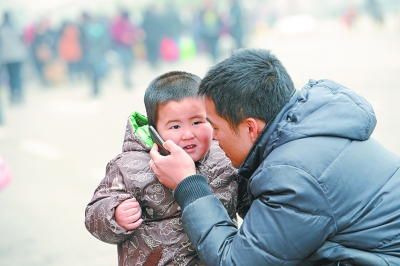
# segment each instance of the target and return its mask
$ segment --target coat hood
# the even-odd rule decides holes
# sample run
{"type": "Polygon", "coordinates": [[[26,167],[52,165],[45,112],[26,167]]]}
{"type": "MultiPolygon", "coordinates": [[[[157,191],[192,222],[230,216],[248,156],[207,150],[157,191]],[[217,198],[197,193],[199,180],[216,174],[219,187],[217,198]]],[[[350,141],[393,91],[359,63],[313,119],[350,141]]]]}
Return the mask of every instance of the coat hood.
{"type": "Polygon", "coordinates": [[[310,80],[302,89],[294,94],[289,102],[280,112],[264,129],[254,144],[248,155],[239,170],[240,174],[248,179],[262,161],[268,156],[271,151],[284,144],[291,141],[302,138],[318,136],[330,136],[350,139],[351,140],[365,140],[370,137],[376,125],[376,117],[372,107],[362,96],[347,88],[337,83],[330,80],[310,80]]]}
{"type": "Polygon", "coordinates": [[[143,115],[137,112],[133,112],[129,117],[127,123],[124,140],[123,147],[123,152],[134,151],[149,151],[153,144],[152,138],[151,137],[149,131],[148,119],[143,115]]]}

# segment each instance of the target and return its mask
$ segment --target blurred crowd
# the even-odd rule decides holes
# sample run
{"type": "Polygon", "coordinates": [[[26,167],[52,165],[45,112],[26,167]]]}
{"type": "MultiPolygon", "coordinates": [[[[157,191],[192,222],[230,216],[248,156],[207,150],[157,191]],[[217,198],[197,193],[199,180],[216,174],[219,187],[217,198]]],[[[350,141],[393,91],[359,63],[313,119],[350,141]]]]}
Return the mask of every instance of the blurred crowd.
{"type": "MultiPolygon", "coordinates": [[[[27,53],[21,47],[18,61],[22,61],[27,54],[41,83],[46,86],[80,78],[90,78],[93,96],[99,95],[99,81],[107,75],[108,67],[107,57],[112,53],[119,61],[123,74],[122,79],[126,88],[132,88],[131,72],[135,59],[147,60],[151,67],[156,68],[161,60],[171,61],[192,59],[198,52],[203,51],[208,53],[215,62],[218,57],[217,40],[223,34],[230,34],[234,39],[237,47],[242,47],[243,30],[241,6],[234,0],[228,14],[219,14],[212,1],[205,1],[203,8],[197,9],[191,21],[182,22],[176,8],[172,4],[161,10],[157,5],[149,5],[144,11],[140,23],[136,23],[129,10],[122,10],[113,17],[109,17],[83,12],[74,20],[63,21],[59,27],[55,28],[49,19],[44,18],[39,21],[25,25],[22,33],[23,43],[27,49],[27,53]]],[[[13,103],[21,102],[21,85],[17,84],[14,95],[10,96],[13,103]]],[[[21,43],[15,39],[9,49],[15,50],[21,43]]],[[[7,12],[5,20],[11,22],[7,12]]],[[[11,83],[14,79],[14,75],[9,75],[11,83]]],[[[9,35],[5,39],[10,39],[9,35]]]]}
{"type": "MultiPolygon", "coordinates": [[[[0,30],[0,86],[6,84],[9,88],[9,103],[17,105],[24,101],[23,84],[23,64],[27,62],[33,74],[44,87],[82,80],[89,81],[91,96],[96,97],[101,91],[101,80],[105,78],[110,70],[110,59],[120,68],[122,84],[128,89],[133,88],[132,69],[138,60],[145,61],[153,68],[157,68],[161,61],[191,60],[200,53],[206,54],[214,64],[221,57],[221,40],[229,40],[229,48],[233,49],[245,46],[249,36],[255,33],[262,25],[273,26],[280,16],[296,12],[294,2],[286,1],[268,1],[257,3],[252,9],[244,8],[245,1],[233,0],[226,0],[222,9],[219,1],[205,0],[200,4],[183,6],[148,4],[138,12],[132,8],[120,9],[118,13],[110,16],[93,12],[83,11],[76,17],[67,19],[56,25],[49,18],[43,17],[37,20],[24,24],[21,30],[13,27],[12,14],[5,12],[0,30]]],[[[360,8],[353,5],[342,6],[340,17],[349,28],[356,19],[360,8]]],[[[378,23],[383,23],[384,15],[376,0],[366,0],[363,4],[365,8],[378,23]]],[[[0,125],[1,121],[1,98],[0,100],[0,125]]]]}

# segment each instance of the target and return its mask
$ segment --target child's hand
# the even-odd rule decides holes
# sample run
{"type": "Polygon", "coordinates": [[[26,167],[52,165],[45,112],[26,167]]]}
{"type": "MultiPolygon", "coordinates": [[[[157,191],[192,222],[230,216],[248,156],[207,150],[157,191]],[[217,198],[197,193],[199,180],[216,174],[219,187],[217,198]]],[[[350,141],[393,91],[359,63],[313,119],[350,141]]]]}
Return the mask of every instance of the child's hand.
{"type": "Polygon", "coordinates": [[[115,214],[115,218],[117,223],[122,227],[127,230],[131,230],[135,229],[140,226],[144,219],[140,219],[141,215],[141,209],[139,204],[135,198],[131,198],[124,201],[119,205],[116,207],[115,214]]]}

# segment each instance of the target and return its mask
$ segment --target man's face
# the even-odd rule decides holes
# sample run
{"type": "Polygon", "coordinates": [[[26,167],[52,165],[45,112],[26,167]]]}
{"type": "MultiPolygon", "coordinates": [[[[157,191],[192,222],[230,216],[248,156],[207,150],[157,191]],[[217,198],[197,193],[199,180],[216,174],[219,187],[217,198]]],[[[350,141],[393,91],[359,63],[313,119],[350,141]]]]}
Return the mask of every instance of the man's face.
{"type": "Polygon", "coordinates": [[[237,132],[233,131],[226,120],[217,114],[214,102],[210,98],[205,98],[205,103],[207,115],[207,118],[213,128],[213,139],[217,140],[221,148],[223,149],[227,156],[231,160],[234,167],[238,168],[242,164],[251,148],[253,144],[250,138],[248,129],[246,121],[241,122],[238,127],[237,132]]]}
{"type": "Polygon", "coordinates": [[[171,101],[159,107],[158,120],[156,124],[157,130],[162,138],[165,140],[171,140],[186,151],[195,162],[201,159],[207,152],[211,146],[212,138],[212,127],[206,119],[206,113],[204,103],[201,99],[191,98],[186,98],[178,102],[176,101],[171,101]]]}

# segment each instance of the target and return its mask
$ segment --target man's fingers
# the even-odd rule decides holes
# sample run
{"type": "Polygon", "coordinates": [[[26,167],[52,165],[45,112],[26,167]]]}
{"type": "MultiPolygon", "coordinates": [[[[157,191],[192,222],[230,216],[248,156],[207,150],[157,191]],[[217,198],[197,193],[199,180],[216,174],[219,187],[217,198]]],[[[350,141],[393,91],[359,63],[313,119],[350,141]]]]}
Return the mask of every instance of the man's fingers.
{"type": "Polygon", "coordinates": [[[164,143],[164,148],[171,152],[172,151],[178,148],[181,149],[180,147],[171,140],[166,140],[164,143]]]}
{"type": "MultiPolygon", "coordinates": [[[[155,162],[157,162],[158,158],[163,158],[166,156],[161,155],[158,150],[159,150],[158,144],[154,143],[151,150],[150,151],[150,155],[151,159],[155,162]]],[[[171,152],[171,149],[182,149],[171,140],[166,140],[164,143],[164,148],[171,152]]],[[[149,165],[150,167],[150,164],[149,165]]]]}
{"type": "Polygon", "coordinates": [[[154,159],[160,156],[162,156],[158,151],[158,145],[155,143],[154,143],[150,151],[150,156],[153,161],[156,160],[154,159]]]}

